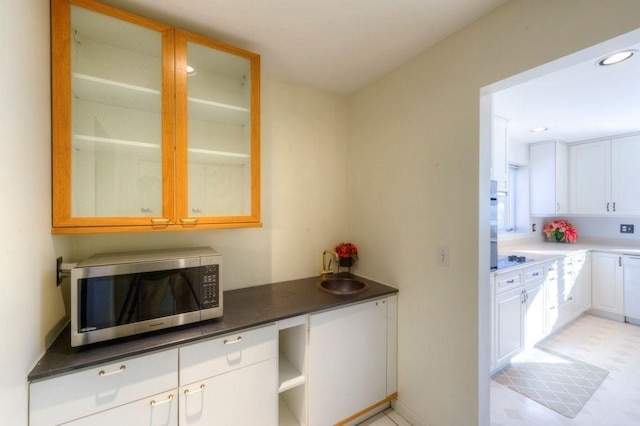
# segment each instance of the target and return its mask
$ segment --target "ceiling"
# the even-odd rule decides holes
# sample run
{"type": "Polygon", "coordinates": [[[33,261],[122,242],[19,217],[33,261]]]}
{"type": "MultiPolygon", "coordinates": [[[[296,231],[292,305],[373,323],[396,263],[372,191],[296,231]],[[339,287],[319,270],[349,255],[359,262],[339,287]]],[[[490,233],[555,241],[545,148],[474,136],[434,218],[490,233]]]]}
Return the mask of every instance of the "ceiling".
{"type": "Polygon", "coordinates": [[[264,72],[282,79],[326,90],[341,95],[349,95],[364,87],[487,13],[508,0],[219,0],[100,0],[105,3],[260,54],[264,72]]]}
{"type": "MultiPolygon", "coordinates": [[[[519,143],[527,143],[552,140],[561,140],[569,143],[631,133],[640,132],[640,54],[636,55],[630,59],[621,63],[604,67],[596,65],[601,57],[594,57],[588,60],[494,94],[494,113],[509,120],[509,140],[519,143]],[[542,126],[549,128],[546,132],[532,133],[531,128],[542,126]]],[[[626,47],[640,51],[640,44],[626,47]]]]}

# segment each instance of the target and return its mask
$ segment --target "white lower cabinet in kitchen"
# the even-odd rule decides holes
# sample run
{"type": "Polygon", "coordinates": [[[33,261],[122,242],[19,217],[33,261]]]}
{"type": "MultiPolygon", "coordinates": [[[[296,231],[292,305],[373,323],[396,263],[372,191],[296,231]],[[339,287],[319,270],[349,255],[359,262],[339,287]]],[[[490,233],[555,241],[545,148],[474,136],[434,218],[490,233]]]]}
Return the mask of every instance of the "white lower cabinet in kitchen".
{"type": "Polygon", "coordinates": [[[494,321],[495,339],[495,367],[500,366],[510,359],[522,350],[524,344],[523,331],[523,292],[522,288],[517,288],[498,295],[495,297],[495,317],[494,321]]]}
{"type": "Polygon", "coordinates": [[[62,424],[74,421],[79,425],[143,424],[148,425],[175,425],[177,421],[177,405],[176,390],[178,382],[178,349],[174,349],[123,360],[49,379],[44,379],[30,384],[29,424],[33,426],[62,424]]]}
{"type": "Polygon", "coordinates": [[[353,419],[364,412],[386,402],[389,396],[396,392],[395,371],[395,351],[397,296],[365,302],[317,314],[310,315],[309,354],[309,426],[332,425],[342,421],[353,419]],[[394,342],[388,346],[388,340],[394,342]]]}
{"type": "Polygon", "coordinates": [[[575,310],[574,306],[573,285],[574,283],[572,265],[564,265],[564,260],[559,260],[552,265],[548,270],[547,275],[547,325],[549,333],[557,331],[565,325],[572,319],[575,310]]]}
{"type": "Polygon", "coordinates": [[[492,301],[492,354],[491,371],[495,371],[509,362],[511,358],[527,348],[532,347],[548,334],[547,323],[547,304],[546,287],[548,280],[547,274],[553,263],[548,263],[536,265],[529,267],[493,273],[491,281],[492,301]]]}
{"type": "Polygon", "coordinates": [[[623,268],[622,255],[612,253],[600,252],[592,252],[592,309],[605,316],[622,321],[624,313],[623,292],[623,268]]]}
{"type": "Polygon", "coordinates": [[[532,347],[546,336],[546,323],[545,318],[546,310],[544,286],[545,282],[543,276],[539,279],[524,286],[524,301],[523,305],[525,310],[523,313],[524,333],[524,349],[532,347]]]}
{"type": "Polygon", "coordinates": [[[245,426],[263,425],[278,425],[278,401],[277,397],[278,377],[278,331],[276,324],[197,343],[180,348],[180,378],[179,425],[229,425],[245,426]]]}
{"type": "MultiPolygon", "coordinates": [[[[490,369],[496,371],[509,362],[511,358],[523,350],[532,347],[550,334],[557,331],[592,307],[592,288],[591,253],[584,252],[544,262],[533,266],[514,268],[492,273],[490,279],[492,299],[492,332],[491,339],[492,353],[490,369]]],[[[598,258],[594,257],[594,286],[597,275],[595,271],[596,262],[606,265],[601,273],[607,276],[612,275],[613,258],[598,258]]],[[[605,291],[603,294],[606,300],[616,298],[605,291]]],[[[594,290],[594,309],[597,303],[594,290]]]]}
{"type": "Polygon", "coordinates": [[[492,285],[493,299],[493,355],[492,370],[505,364],[514,356],[526,348],[530,347],[546,336],[545,319],[545,300],[544,287],[545,281],[544,266],[540,265],[528,268],[508,271],[494,274],[492,285]]]}
{"type": "Polygon", "coordinates": [[[30,383],[29,424],[33,426],[69,424],[80,426],[145,425],[149,426],[224,425],[243,426],[298,425],[325,426],[345,420],[351,421],[372,410],[381,409],[397,393],[397,296],[393,295],[313,314],[284,319],[279,322],[128,359],[30,383]]]}

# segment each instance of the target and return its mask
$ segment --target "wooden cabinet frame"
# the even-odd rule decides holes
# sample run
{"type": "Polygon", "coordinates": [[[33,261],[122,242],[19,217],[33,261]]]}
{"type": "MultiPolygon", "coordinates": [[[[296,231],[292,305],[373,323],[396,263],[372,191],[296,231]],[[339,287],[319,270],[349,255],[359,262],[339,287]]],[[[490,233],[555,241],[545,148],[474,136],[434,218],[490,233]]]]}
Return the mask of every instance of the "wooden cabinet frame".
{"type": "Polygon", "coordinates": [[[198,35],[178,30],[169,25],[160,23],[90,0],[51,0],[52,50],[52,234],[67,234],[224,228],[261,227],[260,183],[260,57],[256,54],[209,40],[198,35]],[[71,4],[160,32],[162,36],[162,138],[162,215],[154,217],[147,216],[81,217],[72,215],[72,207],[71,48],[71,4]],[[200,216],[195,220],[187,214],[188,197],[186,76],[179,77],[175,71],[179,66],[186,66],[186,39],[203,45],[249,59],[251,63],[251,179],[250,214],[238,216],[200,216]]]}

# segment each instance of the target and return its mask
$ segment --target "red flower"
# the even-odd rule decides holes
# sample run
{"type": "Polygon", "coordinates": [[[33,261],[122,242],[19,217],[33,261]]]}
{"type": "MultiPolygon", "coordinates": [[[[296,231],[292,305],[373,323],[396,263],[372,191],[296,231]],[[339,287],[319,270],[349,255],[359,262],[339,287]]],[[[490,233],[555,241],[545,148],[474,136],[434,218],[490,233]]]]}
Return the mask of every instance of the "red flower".
{"type": "Polygon", "coordinates": [[[356,246],[351,243],[340,243],[334,248],[339,258],[351,258],[349,257],[357,258],[358,251],[356,246]]]}

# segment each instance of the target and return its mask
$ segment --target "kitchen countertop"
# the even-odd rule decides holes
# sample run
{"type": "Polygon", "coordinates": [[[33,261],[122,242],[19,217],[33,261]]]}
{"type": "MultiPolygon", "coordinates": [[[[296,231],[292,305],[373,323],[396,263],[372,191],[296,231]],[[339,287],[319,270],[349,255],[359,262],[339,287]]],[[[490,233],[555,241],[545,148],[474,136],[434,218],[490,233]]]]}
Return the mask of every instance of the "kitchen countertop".
{"type": "Polygon", "coordinates": [[[636,255],[640,256],[640,242],[626,242],[610,240],[590,239],[584,239],[575,243],[539,242],[532,242],[520,243],[510,241],[507,245],[500,250],[500,255],[522,255],[533,258],[534,261],[519,264],[493,272],[502,272],[535,265],[543,262],[590,251],[600,251],[624,255],[636,255]]]}
{"type": "Polygon", "coordinates": [[[352,295],[336,295],[325,292],[316,287],[321,277],[312,277],[227,291],[224,292],[224,317],[179,327],[75,348],[70,346],[70,325],[66,326],[26,378],[30,381],[44,379],[104,363],[165,349],[246,329],[301,315],[308,314],[397,293],[398,289],[357,276],[351,276],[369,284],[369,289],[363,293],[352,295]]]}

